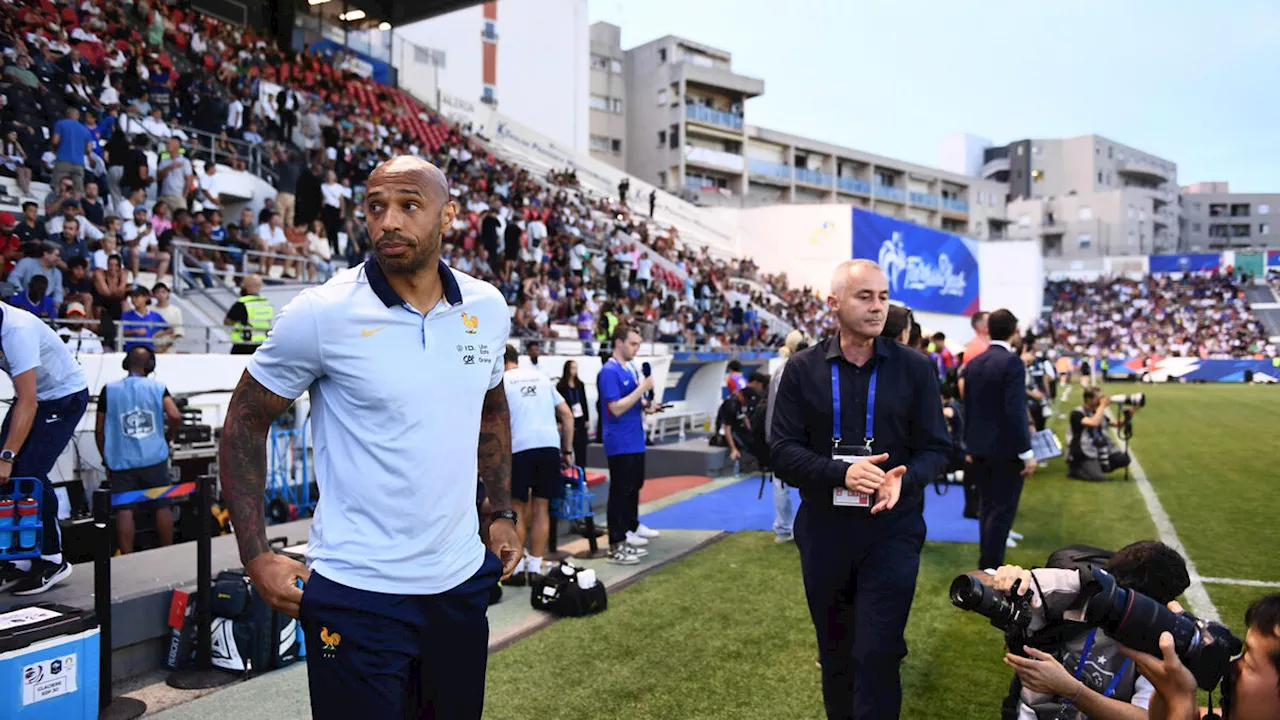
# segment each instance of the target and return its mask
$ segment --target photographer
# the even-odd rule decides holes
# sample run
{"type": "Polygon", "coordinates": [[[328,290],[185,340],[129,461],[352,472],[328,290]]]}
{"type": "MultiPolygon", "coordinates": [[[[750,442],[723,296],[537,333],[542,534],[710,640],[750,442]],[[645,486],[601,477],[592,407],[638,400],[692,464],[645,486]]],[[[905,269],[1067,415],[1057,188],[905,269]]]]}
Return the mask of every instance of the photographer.
{"type": "MultiPolygon", "coordinates": [[[[1098,387],[1087,387],[1084,392],[1084,405],[1071,411],[1070,418],[1070,435],[1068,441],[1068,478],[1099,482],[1104,481],[1107,473],[1130,464],[1130,456],[1118,448],[1107,429],[1112,422],[1106,411],[1111,401],[1098,387]]],[[[1138,408],[1126,408],[1126,412],[1134,411],[1138,408]]]]}
{"type": "MultiPolygon", "coordinates": [[[[1042,610],[1048,623],[1027,639],[1024,656],[1008,652],[1003,660],[1017,673],[1002,717],[1020,720],[1144,720],[1154,687],[1138,674],[1132,662],[1122,659],[1118,645],[1103,630],[1062,620],[1062,600],[1050,587],[1053,581],[1042,571],[1028,571],[1016,566],[1002,566],[996,573],[991,586],[999,592],[1009,593],[1017,580],[1019,596],[1035,588],[1048,595],[1047,602],[1039,592],[1032,597],[1032,608],[1042,610]]],[[[1191,584],[1184,559],[1175,550],[1155,541],[1140,541],[1122,548],[1107,561],[1106,568],[1120,585],[1142,593],[1164,604],[1181,594],[1191,584]]],[[[1063,562],[1065,552],[1061,551],[1049,560],[1051,566],[1077,563],[1063,562]]]]}
{"type": "MultiPolygon", "coordinates": [[[[1233,683],[1228,684],[1224,679],[1223,716],[1227,720],[1272,720],[1280,717],[1280,592],[1255,600],[1244,614],[1247,631],[1243,656],[1236,660],[1231,671],[1233,683]]],[[[1176,653],[1172,635],[1165,631],[1160,638],[1159,645],[1163,659],[1121,646],[1121,652],[1135,663],[1140,673],[1156,688],[1151,701],[1149,715],[1150,720],[1199,720],[1204,712],[1197,704],[1197,681],[1176,653]]],[[[1175,602],[1169,602],[1168,609],[1181,614],[1182,608],[1175,602]]]]}

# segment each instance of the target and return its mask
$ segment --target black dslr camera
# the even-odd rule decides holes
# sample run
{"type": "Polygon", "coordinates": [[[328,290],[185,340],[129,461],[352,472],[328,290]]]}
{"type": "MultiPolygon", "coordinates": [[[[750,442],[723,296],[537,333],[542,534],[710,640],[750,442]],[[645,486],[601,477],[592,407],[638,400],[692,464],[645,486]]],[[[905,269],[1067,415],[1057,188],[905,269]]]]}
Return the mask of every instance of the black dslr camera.
{"type": "MultiPolygon", "coordinates": [[[[1109,573],[1094,565],[1079,571],[1079,591],[1067,612],[1089,626],[1102,628],[1115,642],[1160,658],[1159,637],[1166,630],[1173,635],[1176,653],[1203,690],[1212,690],[1222,681],[1228,682],[1233,678],[1232,663],[1242,652],[1244,644],[1223,625],[1199,619],[1188,613],[1176,614],[1160,603],[1136,591],[1120,587],[1109,573]]],[[[1025,636],[1033,615],[1030,605],[1030,593],[1022,597],[1004,596],[967,574],[954,579],[950,589],[951,603],[962,609],[977,612],[991,619],[992,625],[1017,638],[1025,636]]],[[[1021,644],[1008,647],[1021,649],[1021,644]]]]}

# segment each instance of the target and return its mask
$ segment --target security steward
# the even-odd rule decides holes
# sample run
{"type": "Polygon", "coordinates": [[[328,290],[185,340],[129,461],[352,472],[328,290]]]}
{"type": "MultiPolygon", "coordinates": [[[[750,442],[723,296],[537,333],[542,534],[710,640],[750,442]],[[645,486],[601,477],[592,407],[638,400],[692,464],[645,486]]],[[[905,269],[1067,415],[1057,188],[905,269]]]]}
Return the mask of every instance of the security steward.
{"type": "Polygon", "coordinates": [[[249,274],[241,282],[241,295],[228,311],[223,323],[234,328],[232,354],[252,354],[266,340],[274,319],[274,309],[269,299],[258,294],[262,290],[263,280],[259,274],[249,274]]]}
{"type": "Polygon", "coordinates": [[[799,549],[807,598],[818,641],[827,718],[898,719],[901,705],[900,663],[907,653],[904,631],[913,597],[926,530],[922,512],[924,488],[945,469],[951,445],[941,407],[937,373],[928,357],[880,335],[886,320],[889,297],[887,277],[877,264],[868,260],[850,260],[836,267],[828,303],[838,322],[838,334],[792,356],[779,382],[772,425],[771,462],[776,475],[800,489],[802,501],[795,522],[795,539],[799,549]]]}
{"type": "MultiPolygon", "coordinates": [[[[169,467],[169,447],[164,430],[180,425],[182,416],[165,385],[149,376],[155,372],[156,356],[149,346],[136,346],[127,352],[122,363],[128,375],[124,378],[105,385],[98,398],[95,433],[98,448],[104,460],[113,494],[166,486],[170,484],[169,467]]],[[[167,546],[173,543],[173,520],[168,499],[151,500],[143,506],[123,507],[116,511],[117,542],[121,555],[133,552],[135,535],[134,509],[154,509],[156,530],[160,546],[167,546]]]]}

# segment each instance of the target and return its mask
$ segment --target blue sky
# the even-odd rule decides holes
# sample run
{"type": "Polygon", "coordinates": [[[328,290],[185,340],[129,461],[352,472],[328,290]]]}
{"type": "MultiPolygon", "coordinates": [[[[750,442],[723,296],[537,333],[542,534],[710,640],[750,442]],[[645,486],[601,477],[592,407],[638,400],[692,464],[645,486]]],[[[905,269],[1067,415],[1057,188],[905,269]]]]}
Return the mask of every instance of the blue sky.
{"type": "Polygon", "coordinates": [[[1028,137],[1065,137],[1094,133],[1177,162],[1179,184],[1226,180],[1234,192],[1280,192],[1280,1],[1234,0],[1213,3],[1185,0],[1021,0],[955,0],[951,2],[867,0],[589,0],[590,20],[619,24],[625,49],[671,33],[732,52],[734,71],[765,80],[765,95],[747,102],[747,122],[931,166],[938,166],[942,136],[965,131],[1001,143],[1028,137]]]}

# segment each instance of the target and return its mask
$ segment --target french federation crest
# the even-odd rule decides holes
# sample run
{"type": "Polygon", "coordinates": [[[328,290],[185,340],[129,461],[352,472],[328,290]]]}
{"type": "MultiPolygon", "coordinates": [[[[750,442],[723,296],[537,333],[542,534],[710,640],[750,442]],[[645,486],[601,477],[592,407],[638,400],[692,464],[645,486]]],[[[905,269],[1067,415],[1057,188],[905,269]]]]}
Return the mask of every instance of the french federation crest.
{"type": "Polygon", "coordinates": [[[157,427],[155,415],[153,411],[140,408],[135,409],[121,415],[122,431],[126,438],[141,439],[147,437],[156,432],[157,427]]]}

